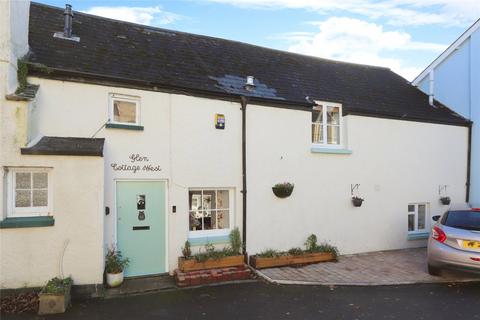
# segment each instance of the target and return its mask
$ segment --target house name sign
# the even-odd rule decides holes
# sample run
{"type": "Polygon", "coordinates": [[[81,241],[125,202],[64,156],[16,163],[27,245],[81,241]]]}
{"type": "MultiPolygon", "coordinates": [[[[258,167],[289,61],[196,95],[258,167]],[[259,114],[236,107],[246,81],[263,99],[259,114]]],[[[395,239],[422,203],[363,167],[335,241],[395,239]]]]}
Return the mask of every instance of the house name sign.
{"type": "Polygon", "coordinates": [[[127,163],[118,163],[114,162],[110,164],[110,165],[114,171],[128,171],[133,173],[142,172],[157,172],[162,171],[161,167],[162,166],[148,163],[150,161],[148,157],[138,154],[132,153],[129,157],[127,163]]]}

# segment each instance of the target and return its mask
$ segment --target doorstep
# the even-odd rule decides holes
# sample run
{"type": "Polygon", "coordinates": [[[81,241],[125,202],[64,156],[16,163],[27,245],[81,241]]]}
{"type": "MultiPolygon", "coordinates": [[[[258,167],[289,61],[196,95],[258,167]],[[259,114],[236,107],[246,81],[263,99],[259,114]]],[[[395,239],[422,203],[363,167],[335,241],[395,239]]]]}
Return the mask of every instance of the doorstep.
{"type": "Polygon", "coordinates": [[[168,274],[163,274],[159,275],[147,276],[138,277],[126,278],[122,284],[122,285],[116,288],[109,288],[105,289],[104,296],[106,298],[111,298],[121,296],[125,296],[146,293],[155,292],[177,288],[175,284],[174,278],[168,274]]]}

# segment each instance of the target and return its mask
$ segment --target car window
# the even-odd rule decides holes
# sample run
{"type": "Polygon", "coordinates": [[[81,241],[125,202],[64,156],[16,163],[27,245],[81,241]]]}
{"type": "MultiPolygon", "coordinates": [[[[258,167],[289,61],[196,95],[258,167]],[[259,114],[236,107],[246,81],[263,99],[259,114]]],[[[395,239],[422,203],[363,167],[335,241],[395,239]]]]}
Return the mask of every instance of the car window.
{"type": "Polygon", "coordinates": [[[447,212],[443,218],[441,223],[446,226],[451,227],[462,229],[471,230],[476,230],[480,231],[480,211],[460,210],[462,211],[451,211],[447,212]]]}

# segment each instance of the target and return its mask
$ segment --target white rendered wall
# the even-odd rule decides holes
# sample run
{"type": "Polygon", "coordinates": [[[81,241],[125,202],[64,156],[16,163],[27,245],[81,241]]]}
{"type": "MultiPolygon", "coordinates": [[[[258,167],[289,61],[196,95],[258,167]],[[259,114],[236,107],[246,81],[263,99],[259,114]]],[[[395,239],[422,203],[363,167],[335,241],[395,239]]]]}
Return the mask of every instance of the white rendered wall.
{"type": "Polygon", "coordinates": [[[250,255],[268,248],[284,250],[296,246],[302,246],[307,236],[312,233],[316,234],[320,241],[328,241],[337,246],[342,254],[394,249],[425,245],[424,241],[407,241],[407,207],[408,203],[425,202],[430,203],[430,216],[442,213],[447,207],[439,204],[438,185],[448,185],[447,189],[453,203],[465,201],[465,192],[467,153],[467,128],[461,127],[414,122],[354,116],[344,116],[344,124],[348,130],[346,134],[347,148],[353,150],[351,155],[311,153],[310,130],[311,113],[254,106],[248,106],[247,158],[248,198],[247,247],[250,255]],[[292,196],[286,199],[275,198],[271,189],[274,184],[285,181],[292,182],[295,186],[292,196]],[[353,207],[350,200],[350,184],[360,184],[360,194],[365,200],[361,208],[353,207]]]}

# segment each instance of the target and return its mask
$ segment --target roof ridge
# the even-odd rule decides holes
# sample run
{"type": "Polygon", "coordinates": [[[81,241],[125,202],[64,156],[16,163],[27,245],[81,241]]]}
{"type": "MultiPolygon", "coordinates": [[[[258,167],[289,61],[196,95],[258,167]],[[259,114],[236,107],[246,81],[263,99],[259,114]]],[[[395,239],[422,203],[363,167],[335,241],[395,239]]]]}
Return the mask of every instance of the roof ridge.
{"type": "MultiPolygon", "coordinates": [[[[170,33],[176,33],[191,36],[211,39],[235,43],[258,48],[265,50],[268,50],[284,54],[296,56],[307,57],[312,59],[321,60],[330,63],[346,64],[360,67],[373,68],[392,71],[390,68],[386,67],[350,62],[326,58],[305,54],[297,53],[269,47],[267,47],[237,40],[229,39],[207,35],[193,33],[169,29],[153,26],[136,23],[127,21],[110,18],[79,11],[73,10],[75,15],[81,15],[111,21],[117,23],[129,25],[170,33]]],[[[31,4],[42,6],[58,10],[63,10],[62,8],[47,4],[32,1],[31,4]]]]}

